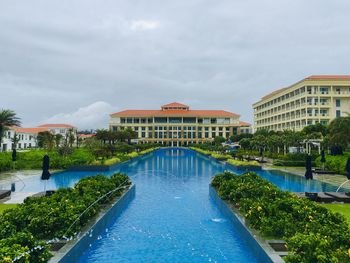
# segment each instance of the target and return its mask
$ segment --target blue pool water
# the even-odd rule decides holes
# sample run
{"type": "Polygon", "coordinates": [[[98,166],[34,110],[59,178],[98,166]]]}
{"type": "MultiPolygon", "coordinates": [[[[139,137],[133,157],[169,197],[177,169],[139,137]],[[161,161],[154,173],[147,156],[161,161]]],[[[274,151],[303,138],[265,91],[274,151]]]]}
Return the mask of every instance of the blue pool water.
{"type": "MultiPolygon", "coordinates": [[[[128,174],[136,185],[136,196],[125,211],[121,214],[103,235],[82,255],[79,262],[223,262],[259,262],[245,241],[238,233],[237,228],[223,216],[210,198],[208,187],[212,176],[225,170],[243,173],[232,166],[223,164],[205,156],[190,150],[170,148],[159,150],[135,160],[116,166],[112,171],[104,172],[107,176],[116,172],[122,172],[128,174]]],[[[334,191],[336,187],[315,181],[307,181],[301,177],[288,174],[259,171],[259,175],[285,190],[296,191],[334,191]]],[[[98,172],[63,172],[54,175],[47,184],[47,189],[55,189],[74,185],[81,178],[98,172]]],[[[16,184],[16,191],[29,192],[42,191],[44,186],[39,177],[32,177],[16,184]]]]}

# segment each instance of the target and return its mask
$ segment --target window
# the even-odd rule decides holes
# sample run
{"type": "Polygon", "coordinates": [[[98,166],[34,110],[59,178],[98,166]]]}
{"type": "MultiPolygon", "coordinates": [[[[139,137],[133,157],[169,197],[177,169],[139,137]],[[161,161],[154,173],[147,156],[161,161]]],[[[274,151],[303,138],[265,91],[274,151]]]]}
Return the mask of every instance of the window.
{"type": "Polygon", "coordinates": [[[167,123],[167,117],[157,117],[155,118],[154,119],[155,123],[167,123]]]}
{"type": "Polygon", "coordinates": [[[340,117],[341,115],[341,111],[340,110],[336,110],[336,117],[340,117]]]}
{"type": "Polygon", "coordinates": [[[340,107],[341,105],[340,99],[336,99],[336,107],[340,107]]]}
{"type": "Polygon", "coordinates": [[[127,118],[127,123],[132,123],[132,118],[127,118]]]}
{"type": "Polygon", "coordinates": [[[180,117],[169,117],[169,123],[182,123],[182,118],[180,117]]]}
{"type": "Polygon", "coordinates": [[[196,123],[196,118],[192,117],[184,117],[183,120],[184,123],[196,123]]]}

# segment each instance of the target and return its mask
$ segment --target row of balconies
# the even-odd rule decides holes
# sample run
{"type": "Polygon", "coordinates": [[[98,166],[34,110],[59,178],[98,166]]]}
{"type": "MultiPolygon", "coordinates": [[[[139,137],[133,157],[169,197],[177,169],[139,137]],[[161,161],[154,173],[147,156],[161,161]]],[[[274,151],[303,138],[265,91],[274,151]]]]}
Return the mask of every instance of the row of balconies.
{"type": "Polygon", "coordinates": [[[281,122],[287,121],[289,120],[293,120],[301,118],[310,117],[324,118],[328,118],[331,116],[327,113],[310,113],[306,114],[303,114],[290,116],[288,117],[271,120],[267,120],[267,119],[261,121],[262,120],[256,120],[259,124],[276,123],[281,122]],[[262,122],[260,123],[259,122],[259,121],[262,122]]]}
{"type": "MultiPolygon", "coordinates": [[[[281,99],[279,102],[273,103],[271,105],[263,107],[260,109],[255,108],[256,111],[258,111],[262,109],[270,109],[270,108],[282,105],[294,100],[294,101],[302,97],[306,97],[308,95],[316,95],[320,97],[340,96],[342,97],[345,96],[350,96],[350,91],[346,90],[342,91],[324,92],[319,92],[321,91],[311,93],[305,92],[299,94],[288,98],[282,101],[281,99]]],[[[262,106],[257,106],[260,107],[262,106]]]]}
{"type": "MultiPolygon", "coordinates": [[[[255,117],[257,119],[263,119],[267,117],[271,117],[271,115],[277,115],[272,113],[268,114],[261,114],[263,115],[256,114],[255,117]]],[[[298,107],[294,107],[292,108],[288,109],[290,110],[284,110],[276,112],[279,115],[289,111],[292,110],[298,109],[298,107]]],[[[324,106],[323,104],[322,106],[324,106]]],[[[327,108],[329,108],[328,106],[327,108]]],[[[318,107],[317,109],[319,109],[318,107]]],[[[305,109],[304,111],[306,111],[305,109]]]]}

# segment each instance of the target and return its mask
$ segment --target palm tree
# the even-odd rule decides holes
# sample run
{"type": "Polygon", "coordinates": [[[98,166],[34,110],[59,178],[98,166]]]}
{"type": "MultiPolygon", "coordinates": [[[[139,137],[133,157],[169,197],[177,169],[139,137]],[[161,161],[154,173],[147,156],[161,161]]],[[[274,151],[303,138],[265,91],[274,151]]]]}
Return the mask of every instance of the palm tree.
{"type": "Polygon", "coordinates": [[[15,132],[14,136],[11,140],[13,144],[13,149],[16,149],[17,147],[17,145],[20,140],[20,139],[17,133],[15,132]]]}
{"type": "Polygon", "coordinates": [[[62,138],[63,140],[63,135],[59,134],[56,134],[54,137],[55,142],[56,146],[56,148],[60,148],[59,147],[61,143],[62,138]]]}
{"type": "Polygon", "coordinates": [[[0,111],[0,148],[1,150],[2,138],[3,140],[5,130],[6,130],[11,126],[20,126],[21,123],[19,118],[17,117],[15,112],[11,110],[4,110],[4,109],[0,111]]]}

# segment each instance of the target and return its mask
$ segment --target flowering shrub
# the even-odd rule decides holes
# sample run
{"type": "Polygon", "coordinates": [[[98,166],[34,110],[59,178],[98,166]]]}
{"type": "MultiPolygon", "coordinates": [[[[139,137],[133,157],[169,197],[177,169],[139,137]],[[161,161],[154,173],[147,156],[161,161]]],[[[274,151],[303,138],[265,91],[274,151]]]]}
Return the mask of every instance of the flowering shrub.
{"type": "Polygon", "coordinates": [[[265,180],[253,173],[247,173],[239,176],[231,173],[226,172],[215,176],[212,182],[212,186],[217,189],[218,193],[222,199],[226,200],[238,208],[241,213],[245,216],[251,227],[257,230],[264,236],[278,238],[282,238],[286,240],[289,253],[285,258],[286,262],[349,262],[349,258],[347,252],[350,245],[350,229],[344,217],[337,213],[334,213],[312,201],[305,199],[301,199],[288,192],[281,191],[278,187],[265,180]]]}
{"type": "Polygon", "coordinates": [[[72,188],[66,188],[57,190],[53,195],[46,197],[31,197],[26,199],[24,203],[19,205],[15,208],[6,210],[0,216],[0,262],[6,262],[10,257],[10,261],[35,247],[41,247],[41,249],[33,251],[32,253],[23,255],[20,262],[46,262],[49,256],[48,246],[39,240],[49,240],[55,238],[61,238],[65,236],[72,236],[76,233],[95,215],[100,211],[102,205],[108,203],[113,198],[121,195],[125,188],[129,187],[131,183],[128,177],[122,174],[114,174],[109,178],[105,176],[101,175],[83,178],[72,188]],[[79,218],[79,217],[90,205],[109,192],[119,187],[119,189],[100,200],[79,218]],[[75,221],[77,222],[72,226],[75,221]]]}

